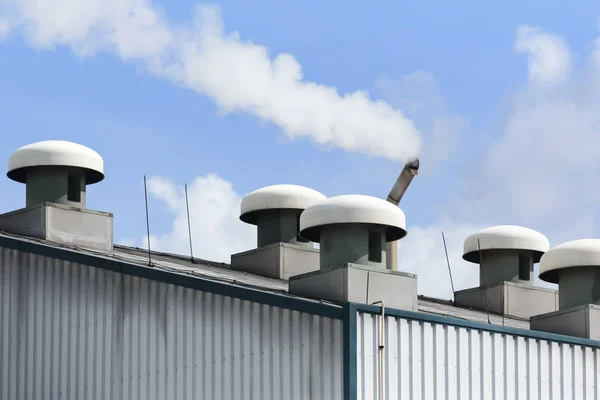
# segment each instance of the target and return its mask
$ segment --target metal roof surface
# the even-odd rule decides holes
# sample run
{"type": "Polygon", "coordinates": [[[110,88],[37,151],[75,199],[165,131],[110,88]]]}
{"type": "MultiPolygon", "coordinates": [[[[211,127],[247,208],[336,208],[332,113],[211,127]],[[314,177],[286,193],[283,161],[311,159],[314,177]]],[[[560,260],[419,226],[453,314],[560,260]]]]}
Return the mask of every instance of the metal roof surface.
{"type": "MultiPolygon", "coordinates": [[[[298,297],[287,293],[288,289],[288,281],[280,280],[256,275],[240,271],[232,270],[228,264],[194,258],[194,262],[188,257],[173,254],[151,251],[152,267],[167,272],[245,287],[268,292],[284,294],[291,297],[298,297]]],[[[143,267],[148,268],[148,251],[144,249],[119,245],[115,245],[113,251],[102,251],[61,244],[2,232],[0,236],[57,248],[69,249],[83,254],[120,261],[143,267]]],[[[418,303],[418,308],[420,312],[478,322],[488,323],[488,316],[486,312],[453,306],[452,302],[419,296],[418,303]]],[[[492,324],[511,327],[529,329],[529,320],[504,317],[500,315],[490,313],[489,319],[492,324]]],[[[313,299],[305,300],[318,301],[313,299]]]]}
{"type": "MultiPolygon", "coordinates": [[[[245,286],[276,292],[287,292],[288,288],[287,281],[270,278],[230,269],[228,264],[196,259],[192,263],[190,258],[172,254],[151,252],[152,265],[167,271],[187,274],[202,278],[239,284],[245,286]]],[[[148,252],[144,249],[115,245],[112,256],[118,259],[140,265],[148,265],[148,252]]]]}
{"type": "MultiPolygon", "coordinates": [[[[422,297],[420,295],[418,302],[418,307],[420,312],[450,317],[477,322],[488,323],[488,315],[486,312],[462,307],[456,307],[450,303],[452,302],[422,297]]],[[[527,329],[531,328],[528,320],[524,319],[504,317],[501,315],[489,313],[489,321],[491,324],[516,328],[527,329]]]]}

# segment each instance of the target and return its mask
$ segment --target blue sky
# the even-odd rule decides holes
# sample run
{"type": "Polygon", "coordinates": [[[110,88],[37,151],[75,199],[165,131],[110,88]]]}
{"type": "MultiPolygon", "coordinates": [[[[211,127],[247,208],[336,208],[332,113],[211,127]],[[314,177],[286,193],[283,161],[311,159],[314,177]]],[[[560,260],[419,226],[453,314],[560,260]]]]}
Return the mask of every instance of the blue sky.
{"type": "MultiPolygon", "coordinates": [[[[367,91],[372,101],[382,100],[413,122],[421,140],[422,170],[401,204],[407,216],[409,235],[401,246],[401,268],[427,276],[445,268],[439,231],[446,230],[455,264],[464,286],[473,286],[474,269],[459,261],[463,238],[477,228],[493,224],[519,224],[543,231],[554,243],[598,234],[596,211],[600,192],[589,184],[599,171],[595,111],[600,104],[595,85],[600,81],[600,56],[595,64],[600,4],[592,1],[577,2],[577,6],[556,2],[380,2],[376,4],[308,1],[293,4],[270,1],[231,1],[216,2],[226,34],[237,31],[244,47],[248,42],[265,47],[271,60],[281,53],[291,54],[302,67],[302,81],[336,87],[339,94],[367,91]]],[[[196,72],[165,71],[164,64],[199,66],[175,51],[153,48],[167,30],[177,44],[196,45],[194,34],[205,22],[194,28],[195,1],[98,0],[0,1],[0,113],[2,140],[0,159],[7,160],[12,151],[30,142],[52,139],[71,140],[91,147],[104,156],[107,180],[89,188],[88,206],[115,213],[115,235],[118,241],[142,245],[145,233],[142,175],[152,177],[150,202],[152,233],[157,247],[173,251],[186,251],[181,234],[181,186],[187,182],[191,187],[195,231],[199,257],[218,258],[253,245],[253,231],[236,220],[239,196],[267,184],[292,183],[312,187],[329,196],[352,192],[385,197],[403,164],[374,153],[388,147],[378,135],[365,142],[355,131],[357,151],[346,151],[339,143],[317,144],[313,137],[289,138],[283,125],[257,117],[253,108],[225,113],[220,103],[248,95],[221,83],[211,86],[211,74],[202,75],[199,89],[196,72]],[[137,25],[127,15],[153,11],[159,19],[137,25]],[[372,142],[382,142],[371,150],[360,151],[372,142]],[[119,29],[127,34],[114,39],[119,29]],[[123,11],[111,11],[119,3],[123,11]]],[[[2,179],[3,212],[24,205],[24,186],[2,179]]],[[[244,53],[235,52],[237,59],[217,58],[232,76],[243,70],[243,79],[259,82],[260,69],[245,68],[244,53]]],[[[361,112],[338,115],[341,123],[360,118],[361,112]]],[[[428,293],[447,294],[446,282],[428,293]]],[[[328,102],[315,119],[329,117],[328,102]]],[[[259,84],[247,86],[261,95],[259,84]]],[[[393,142],[402,149],[402,139],[393,142]]]]}

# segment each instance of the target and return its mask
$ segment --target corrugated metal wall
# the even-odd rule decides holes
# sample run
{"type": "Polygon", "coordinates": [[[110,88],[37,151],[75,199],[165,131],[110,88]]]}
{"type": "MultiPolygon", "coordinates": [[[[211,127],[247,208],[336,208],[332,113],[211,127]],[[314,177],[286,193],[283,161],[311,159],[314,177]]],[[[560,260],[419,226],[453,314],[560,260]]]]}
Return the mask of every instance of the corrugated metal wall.
{"type": "MultiPolygon", "coordinates": [[[[386,317],[384,358],[385,368],[385,399],[544,399],[600,399],[600,351],[596,349],[489,332],[390,317],[386,317]]],[[[381,316],[360,312],[357,319],[357,349],[358,399],[378,399],[379,371],[379,358],[378,351],[381,316]]]]}
{"type": "Polygon", "coordinates": [[[342,321],[330,319],[211,294],[76,264],[0,248],[0,399],[195,399],[342,399],[342,321]]]}

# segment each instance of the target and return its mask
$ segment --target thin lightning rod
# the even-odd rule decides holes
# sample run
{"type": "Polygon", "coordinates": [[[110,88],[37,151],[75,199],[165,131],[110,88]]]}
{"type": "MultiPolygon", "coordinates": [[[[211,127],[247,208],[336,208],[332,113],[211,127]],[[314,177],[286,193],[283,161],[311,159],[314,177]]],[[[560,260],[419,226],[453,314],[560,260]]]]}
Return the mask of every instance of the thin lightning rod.
{"type": "Polygon", "coordinates": [[[442,230],[442,235],[445,252],[449,274],[451,285],[453,296],[453,300],[455,303],[455,291],[451,269],[449,259],[446,242],[444,233],[442,230]]]}
{"type": "Polygon", "coordinates": [[[192,264],[194,261],[193,253],[192,236],[191,225],[190,214],[188,196],[187,184],[185,184],[185,197],[186,201],[187,217],[188,226],[189,238],[190,254],[192,264]]]}
{"type": "Polygon", "coordinates": [[[150,239],[150,235],[149,216],[148,205],[147,188],[146,177],[144,174],[144,187],[145,201],[146,217],[147,233],[148,255],[148,260],[149,266],[152,266],[151,254],[150,239]]]}

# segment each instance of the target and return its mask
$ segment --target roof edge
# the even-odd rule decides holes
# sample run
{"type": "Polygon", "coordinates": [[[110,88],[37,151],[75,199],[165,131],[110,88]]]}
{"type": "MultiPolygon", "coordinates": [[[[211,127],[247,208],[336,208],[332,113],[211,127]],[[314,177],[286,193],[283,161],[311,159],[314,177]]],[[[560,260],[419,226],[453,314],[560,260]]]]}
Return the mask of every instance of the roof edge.
{"type": "MultiPolygon", "coordinates": [[[[539,340],[544,340],[571,345],[576,345],[595,348],[600,348],[600,341],[589,339],[538,331],[516,328],[484,323],[437,315],[389,308],[385,307],[385,315],[406,319],[433,323],[465,328],[510,335],[539,340]]],[[[357,303],[353,303],[357,311],[373,314],[381,314],[381,307],[357,303]]]]}
{"type": "Polygon", "coordinates": [[[157,268],[148,267],[110,258],[105,256],[85,254],[68,248],[53,246],[5,236],[0,236],[0,247],[37,255],[85,265],[93,267],[183,287],[261,304],[334,319],[343,319],[344,311],[342,307],[337,305],[322,303],[315,300],[296,298],[286,295],[237,286],[233,284],[226,284],[199,277],[161,270],[157,268]]]}

